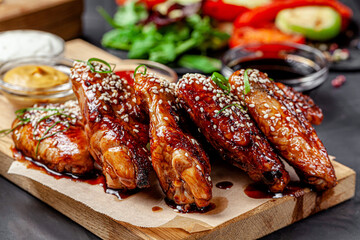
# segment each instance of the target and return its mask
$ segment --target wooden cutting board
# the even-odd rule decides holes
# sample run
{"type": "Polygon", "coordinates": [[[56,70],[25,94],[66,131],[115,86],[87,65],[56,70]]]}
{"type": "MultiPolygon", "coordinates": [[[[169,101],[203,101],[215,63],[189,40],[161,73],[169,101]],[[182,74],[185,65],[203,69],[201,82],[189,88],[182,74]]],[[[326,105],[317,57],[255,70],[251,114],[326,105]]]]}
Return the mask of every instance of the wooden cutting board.
{"type": "MultiPolygon", "coordinates": [[[[355,179],[356,175],[353,170],[333,160],[334,166],[339,183],[336,187],[322,193],[318,193],[306,190],[304,195],[297,198],[288,196],[280,199],[274,199],[211,230],[191,234],[183,230],[174,228],[144,228],[138,227],[122,222],[118,222],[104,215],[97,212],[81,203],[74,200],[39,183],[25,177],[7,174],[7,170],[13,161],[9,147],[13,144],[9,137],[0,138],[0,174],[16,184],[36,197],[51,206],[98,236],[104,239],[214,239],[218,238],[223,239],[252,239],[261,237],[309,216],[315,213],[336,205],[353,197],[355,193],[355,179]]],[[[121,63],[121,60],[98,48],[81,40],[77,39],[67,42],[65,56],[76,59],[86,59],[92,57],[98,57],[114,63],[121,63]]],[[[0,121],[0,129],[9,127],[14,117],[13,110],[4,97],[0,95],[0,111],[2,114],[0,121]]]]}
{"type": "Polygon", "coordinates": [[[75,38],[81,35],[81,18],[83,10],[83,0],[38,0],[34,1],[24,0],[3,0],[0,4],[0,32],[3,31],[21,29],[29,29],[47,31],[55,34],[66,40],[75,38]]]}

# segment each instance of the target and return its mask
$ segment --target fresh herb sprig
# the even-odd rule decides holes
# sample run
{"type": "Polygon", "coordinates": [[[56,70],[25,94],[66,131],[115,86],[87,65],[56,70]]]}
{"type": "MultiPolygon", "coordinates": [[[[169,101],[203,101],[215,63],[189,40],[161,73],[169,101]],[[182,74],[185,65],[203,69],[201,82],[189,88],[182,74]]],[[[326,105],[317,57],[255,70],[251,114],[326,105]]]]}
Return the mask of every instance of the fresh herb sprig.
{"type": "Polygon", "coordinates": [[[214,71],[218,71],[221,67],[218,61],[209,58],[205,58],[206,54],[213,50],[217,50],[225,47],[230,36],[226,33],[217,30],[209,17],[198,14],[194,14],[188,15],[188,8],[180,9],[176,11],[182,11],[185,17],[181,20],[173,22],[170,18],[159,17],[155,10],[148,11],[146,7],[142,2],[126,1],[126,3],[120,6],[113,18],[103,9],[99,8],[98,11],[104,18],[114,29],[104,34],[101,42],[104,47],[128,51],[128,58],[137,59],[147,59],[165,64],[177,63],[182,66],[190,68],[198,69],[207,73],[214,71]],[[183,58],[184,54],[191,52],[196,53],[200,57],[205,57],[200,61],[193,60],[196,57],[187,57],[183,58]],[[159,26],[154,23],[164,23],[164,21],[170,20],[169,25],[163,26],[159,26]]]}

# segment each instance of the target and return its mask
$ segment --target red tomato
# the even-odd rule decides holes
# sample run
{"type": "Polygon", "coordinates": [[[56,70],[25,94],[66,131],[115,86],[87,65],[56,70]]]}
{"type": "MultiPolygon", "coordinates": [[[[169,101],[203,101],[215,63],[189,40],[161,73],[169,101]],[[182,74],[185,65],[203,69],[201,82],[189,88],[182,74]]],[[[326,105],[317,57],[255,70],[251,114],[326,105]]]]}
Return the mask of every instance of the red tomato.
{"type": "Polygon", "coordinates": [[[250,27],[243,27],[234,29],[234,31],[229,41],[229,45],[231,48],[248,44],[263,43],[279,43],[284,42],[301,43],[305,43],[305,38],[300,35],[292,35],[283,33],[279,30],[273,26],[271,27],[256,28],[250,27]]]}

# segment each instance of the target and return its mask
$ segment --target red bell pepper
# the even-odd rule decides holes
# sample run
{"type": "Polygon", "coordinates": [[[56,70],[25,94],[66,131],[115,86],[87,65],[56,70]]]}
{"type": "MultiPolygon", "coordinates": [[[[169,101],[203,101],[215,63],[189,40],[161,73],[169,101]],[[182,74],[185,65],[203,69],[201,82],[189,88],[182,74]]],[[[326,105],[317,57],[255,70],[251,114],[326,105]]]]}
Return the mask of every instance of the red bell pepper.
{"type": "Polygon", "coordinates": [[[243,14],[237,18],[234,22],[235,28],[239,28],[244,26],[261,27],[264,23],[273,22],[279,12],[284,9],[306,6],[329,6],[338,11],[342,18],[342,30],[346,29],[347,26],[352,15],[352,10],[348,7],[341,3],[335,0],[287,0],[285,1],[276,1],[271,4],[248,11],[243,14]]]}
{"type": "Polygon", "coordinates": [[[250,44],[262,44],[277,43],[286,42],[297,43],[302,44],[300,43],[305,43],[305,38],[300,35],[292,35],[283,33],[279,30],[273,25],[271,26],[267,26],[263,28],[243,27],[234,29],[234,31],[229,41],[230,48],[250,44]]]}
{"type": "Polygon", "coordinates": [[[249,11],[250,10],[246,7],[239,5],[229,4],[222,1],[224,0],[205,0],[203,3],[202,9],[204,14],[214,18],[218,20],[225,21],[234,21],[238,16],[247,11],[249,11]]]}

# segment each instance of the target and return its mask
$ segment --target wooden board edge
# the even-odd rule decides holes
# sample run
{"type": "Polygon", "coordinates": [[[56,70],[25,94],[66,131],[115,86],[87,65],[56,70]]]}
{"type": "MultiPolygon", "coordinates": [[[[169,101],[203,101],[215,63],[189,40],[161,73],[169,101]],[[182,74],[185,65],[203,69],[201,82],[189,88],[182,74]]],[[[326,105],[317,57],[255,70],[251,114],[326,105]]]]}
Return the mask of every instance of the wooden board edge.
{"type": "Polygon", "coordinates": [[[130,224],[116,221],[102,214],[77,201],[26,177],[8,174],[7,171],[11,164],[13,159],[0,151],[0,163],[1,165],[0,174],[37,198],[51,206],[71,219],[103,239],[214,239],[219,237],[229,239],[252,239],[261,237],[280,229],[320,211],[324,210],[338,204],[351,198],[355,195],[355,188],[356,174],[353,170],[349,171],[349,175],[340,180],[336,187],[323,193],[319,193],[308,191],[300,198],[287,197],[268,202],[255,209],[250,211],[219,226],[211,230],[197,233],[190,234],[181,229],[165,228],[143,228],[134,226],[130,224]],[[249,231],[240,231],[240,229],[249,229],[249,231]]]}
{"type": "Polygon", "coordinates": [[[133,227],[129,225],[124,226],[103,214],[97,212],[84,204],[73,199],[44,185],[26,177],[12,174],[7,174],[7,170],[3,170],[9,168],[12,162],[12,158],[1,152],[0,153],[0,165],[1,163],[0,174],[4,177],[43,202],[47,204],[77,223],[103,239],[119,239],[119,235],[123,239],[144,239],[138,236],[132,229],[133,227]],[[4,167],[5,164],[8,167],[4,167]]]}
{"type": "Polygon", "coordinates": [[[325,210],[336,205],[352,198],[355,196],[355,192],[356,172],[346,166],[345,167],[349,169],[349,175],[340,180],[339,181],[337,186],[322,193],[313,192],[309,190],[303,196],[296,198],[288,196],[278,200],[268,202],[238,217],[233,219],[226,223],[207,232],[203,236],[199,234],[194,238],[199,239],[214,239],[218,238],[233,239],[253,239],[260,238],[303,219],[318,212],[325,210]],[[233,229],[249,229],[249,231],[238,231],[233,229]],[[236,235],[241,232],[246,232],[246,235],[236,235]],[[261,212],[261,218],[258,217],[261,212]]]}
{"type": "Polygon", "coordinates": [[[82,0],[75,1],[66,1],[61,4],[53,4],[35,11],[30,11],[25,13],[20,16],[16,16],[11,18],[5,19],[1,21],[0,31],[14,30],[21,29],[35,29],[43,31],[47,31],[58,35],[66,40],[74,38],[80,36],[82,23],[81,22],[81,16],[84,8],[84,4],[82,0]],[[54,15],[58,17],[49,22],[49,17],[54,15]]]}

